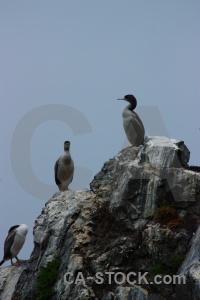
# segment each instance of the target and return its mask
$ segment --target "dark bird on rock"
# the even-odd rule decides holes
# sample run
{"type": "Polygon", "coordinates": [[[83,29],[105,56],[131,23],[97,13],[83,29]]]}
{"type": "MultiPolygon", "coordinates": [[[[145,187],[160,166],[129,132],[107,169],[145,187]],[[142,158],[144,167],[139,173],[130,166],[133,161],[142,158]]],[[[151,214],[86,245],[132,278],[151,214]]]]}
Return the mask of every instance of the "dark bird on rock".
{"type": "Polygon", "coordinates": [[[132,95],[128,94],[130,95],[125,95],[124,98],[117,99],[119,100],[123,100],[129,102],[129,105],[126,106],[122,112],[123,122],[124,129],[128,139],[132,146],[136,146],[136,147],[140,146],[143,142],[144,140],[145,130],[142,122],[140,118],[137,113],[133,111],[136,107],[137,106],[137,102],[136,98],[132,95]]]}
{"type": "Polygon", "coordinates": [[[17,263],[23,262],[23,260],[19,260],[17,256],[21,249],[25,241],[28,230],[28,229],[27,225],[23,224],[19,225],[16,225],[11,227],[8,232],[8,235],[4,243],[4,255],[3,259],[0,263],[0,266],[6,261],[10,259],[11,260],[11,264],[14,265],[12,259],[16,257],[17,263]]]}
{"type": "Polygon", "coordinates": [[[74,169],[74,163],[71,157],[70,150],[70,143],[69,141],[65,141],[64,144],[64,151],[63,155],[61,155],[57,161],[56,161],[54,169],[55,173],[55,181],[58,186],[60,191],[63,191],[68,190],[68,187],[70,183],[71,183],[73,179],[74,169]]]}

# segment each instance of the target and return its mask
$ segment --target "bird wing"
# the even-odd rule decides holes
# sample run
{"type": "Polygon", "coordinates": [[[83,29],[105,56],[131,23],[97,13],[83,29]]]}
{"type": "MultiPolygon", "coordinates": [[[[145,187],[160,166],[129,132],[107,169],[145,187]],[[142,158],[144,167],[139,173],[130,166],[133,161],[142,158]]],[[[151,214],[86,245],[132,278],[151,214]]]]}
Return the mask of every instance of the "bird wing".
{"type": "Polygon", "coordinates": [[[12,231],[17,228],[19,227],[19,225],[15,225],[13,226],[9,229],[8,234],[8,236],[11,232],[12,231]]]}
{"type": "Polygon", "coordinates": [[[130,143],[134,146],[138,146],[142,144],[144,139],[144,128],[143,126],[135,115],[130,118],[127,118],[124,123],[124,128],[128,139],[130,143]]]}
{"type": "Polygon", "coordinates": [[[139,116],[136,112],[132,112],[134,116],[134,117],[140,125],[144,132],[145,132],[144,126],[142,121],[141,120],[139,116]]]}
{"type": "Polygon", "coordinates": [[[10,250],[12,245],[14,241],[16,230],[17,229],[15,229],[11,231],[8,235],[4,243],[4,259],[11,258],[11,254],[10,250]]]}
{"type": "Polygon", "coordinates": [[[58,171],[59,159],[58,159],[55,164],[54,169],[55,181],[57,185],[61,184],[61,183],[57,176],[58,171]]]}
{"type": "Polygon", "coordinates": [[[74,163],[72,159],[72,167],[71,174],[72,172],[71,177],[71,179],[70,184],[72,182],[74,173],[74,163]]]}

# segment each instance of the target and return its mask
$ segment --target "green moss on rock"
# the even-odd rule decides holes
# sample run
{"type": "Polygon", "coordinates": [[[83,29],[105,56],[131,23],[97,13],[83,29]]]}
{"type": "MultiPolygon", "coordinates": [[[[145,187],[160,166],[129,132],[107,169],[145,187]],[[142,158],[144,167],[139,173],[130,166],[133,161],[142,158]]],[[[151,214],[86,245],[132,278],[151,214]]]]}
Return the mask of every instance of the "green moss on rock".
{"type": "Polygon", "coordinates": [[[48,264],[44,267],[42,269],[39,274],[36,285],[37,291],[39,292],[36,300],[49,300],[49,299],[53,293],[53,287],[56,281],[57,277],[59,273],[60,261],[60,259],[54,259],[53,261],[46,263],[48,264]]]}

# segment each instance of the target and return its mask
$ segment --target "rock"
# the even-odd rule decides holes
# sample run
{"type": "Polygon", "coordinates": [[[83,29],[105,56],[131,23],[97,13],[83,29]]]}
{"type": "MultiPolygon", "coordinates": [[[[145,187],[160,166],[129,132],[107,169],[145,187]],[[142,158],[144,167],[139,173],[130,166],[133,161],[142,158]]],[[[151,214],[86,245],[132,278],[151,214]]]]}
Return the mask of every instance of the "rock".
{"type": "Polygon", "coordinates": [[[105,295],[104,296],[102,299],[103,300],[113,300],[114,298],[114,293],[113,292],[109,292],[105,295]]]}
{"type": "Polygon", "coordinates": [[[72,294],[70,294],[72,295],[68,297],[70,298],[66,298],[64,299],[74,300],[72,299],[87,300],[97,300],[93,291],[91,287],[85,286],[81,284],[77,284],[73,290],[72,294]]]}
{"type": "Polygon", "coordinates": [[[170,257],[170,253],[173,248],[173,255],[178,256],[182,254],[180,253],[185,253],[188,245],[189,235],[186,234],[186,232],[174,232],[167,227],[163,228],[160,224],[156,223],[158,224],[149,224],[145,230],[144,228],[143,235],[143,243],[145,248],[148,253],[148,254],[152,256],[152,260],[156,260],[158,262],[161,255],[161,253],[166,253],[165,254],[160,261],[160,264],[164,264],[169,267],[170,267],[171,263],[170,257]],[[179,244],[182,247],[177,247],[175,246],[179,244]]]}
{"type": "MultiPolygon", "coordinates": [[[[172,276],[176,274],[185,256],[190,255],[183,265],[189,266],[190,261],[193,265],[189,268],[188,276],[193,280],[191,285],[193,294],[188,294],[187,300],[194,300],[198,290],[198,265],[197,260],[199,259],[197,241],[200,233],[192,242],[196,255],[194,256],[188,252],[191,239],[199,224],[200,208],[200,174],[188,168],[189,151],[183,142],[172,140],[162,137],[147,137],[143,146],[127,148],[106,163],[90,184],[91,190],[58,192],[46,203],[34,226],[34,249],[28,264],[22,273],[16,285],[12,300],[17,300],[37,299],[41,292],[38,286],[42,269],[53,273],[55,278],[48,291],[49,299],[70,300],[80,299],[97,300],[130,299],[147,300],[160,299],[171,300],[175,295],[174,284],[156,284],[154,276],[159,275],[162,280],[165,275],[172,276]],[[59,260],[59,269],[49,271],[48,266],[52,263],[59,260]],[[132,282],[128,280],[130,273],[133,277],[132,282]],[[137,278],[143,276],[141,281],[137,278]]],[[[179,286],[176,291],[176,299],[184,299],[184,286],[179,286]]],[[[47,278],[46,286],[50,286],[47,278]]]]}
{"type": "Polygon", "coordinates": [[[186,300],[190,299],[199,300],[200,298],[200,226],[199,226],[197,231],[194,236],[191,242],[191,247],[178,273],[181,276],[185,276],[186,280],[186,282],[181,284],[177,284],[176,291],[176,299],[179,300],[179,299],[186,300]]]}
{"type": "Polygon", "coordinates": [[[147,300],[148,298],[148,293],[147,291],[143,289],[138,286],[133,286],[135,287],[119,287],[115,290],[114,299],[115,300],[133,299],[136,300],[147,300]]]}
{"type": "Polygon", "coordinates": [[[189,151],[183,143],[162,137],[157,138],[153,137],[146,138],[144,146],[139,148],[133,148],[129,151],[125,151],[117,155],[114,161],[109,161],[104,167],[100,173],[96,176],[90,186],[95,192],[98,180],[98,195],[110,198],[110,210],[117,220],[146,218],[154,216],[157,205],[160,205],[160,200],[170,202],[173,198],[173,205],[179,208],[186,208],[193,202],[200,199],[200,192],[199,183],[200,177],[198,173],[187,170],[182,167],[181,163],[185,165],[185,162],[188,161],[188,156],[189,151]],[[177,157],[181,150],[181,157],[187,157],[179,161],[177,157]],[[110,163],[113,167],[113,172],[106,170],[111,170],[110,163]],[[181,147],[180,151],[177,145],[181,147]]]}
{"type": "Polygon", "coordinates": [[[190,153],[187,147],[185,146],[183,141],[180,141],[161,136],[155,136],[151,137],[145,137],[145,141],[144,142],[145,146],[141,148],[141,152],[140,154],[141,158],[141,162],[148,162],[151,166],[153,168],[163,168],[180,167],[182,166],[187,167],[190,156],[190,153]]]}
{"type": "Polygon", "coordinates": [[[92,289],[81,284],[67,283],[64,282],[64,276],[66,272],[70,272],[74,275],[78,272],[84,272],[83,258],[81,252],[82,247],[85,245],[89,245],[91,239],[90,234],[92,230],[92,223],[89,216],[95,209],[95,195],[90,191],[78,192],[70,191],[56,193],[51,200],[47,202],[41,214],[35,223],[34,232],[34,249],[30,259],[29,265],[25,272],[22,274],[20,282],[16,288],[14,296],[24,299],[32,299],[31,296],[37,298],[38,292],[36,287],[38,279],[39,271],[49,262],[57,258],[61,258],[61,265],[59,271],[59,275],[54,288],[54,295],[55,299],[75,299],[78,294],[81,298],[78,299],[94,299],[92,289]]]}
{"type": "Polygon", "coordinates": [[[12,296],[15,289],[15,286],[22,272],[25,268],[26,267],[26,263],[21,263],[21,264],[17,266],[13,266],[1,267],[0,270],[0,299],[3,300],[10,300],[12,296]]]}
{"type": "Polygon", "coordinates": [[[155,294],[151,294],[150,296],[149,294],[148,300],[162,300],[162,298],[161,298],[155,294]]]}

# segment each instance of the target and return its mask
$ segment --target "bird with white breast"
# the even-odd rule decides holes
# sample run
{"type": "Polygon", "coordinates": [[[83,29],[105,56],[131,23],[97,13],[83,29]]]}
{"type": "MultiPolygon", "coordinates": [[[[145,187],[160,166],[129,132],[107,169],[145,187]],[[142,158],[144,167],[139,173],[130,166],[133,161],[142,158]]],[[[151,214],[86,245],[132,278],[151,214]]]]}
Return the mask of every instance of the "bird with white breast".
{"type": "Polygon", "coordinates": [[[21,225],[15,225],[10,228],[8,232],[8,235],[4,243],[4,255],[3,259],[0,263],[0,266],[6,261],[10,259],[12,265],[16,265],[20,263],[20,262],[24,262],[24,260],[19,260],[17,256],[21,249],[24,244],[28,230],[28,229],[27,225],[23,224],[19,224],[21,225]],[[14,264],[12,260],[14,258],[18,261],[14,264]]]}
{"type": "Polygon", "coordinates": [[[69,141],[65,141],[64,144],[64,153],[59,158],[56,162],[54,167],[55,181],[60,191],[64,191],[68,190],[68,187],[70,183],[71,183],[73,179],[74,169],[74,163],[71,157],[70,150],[70,143],[69,141]]]}

